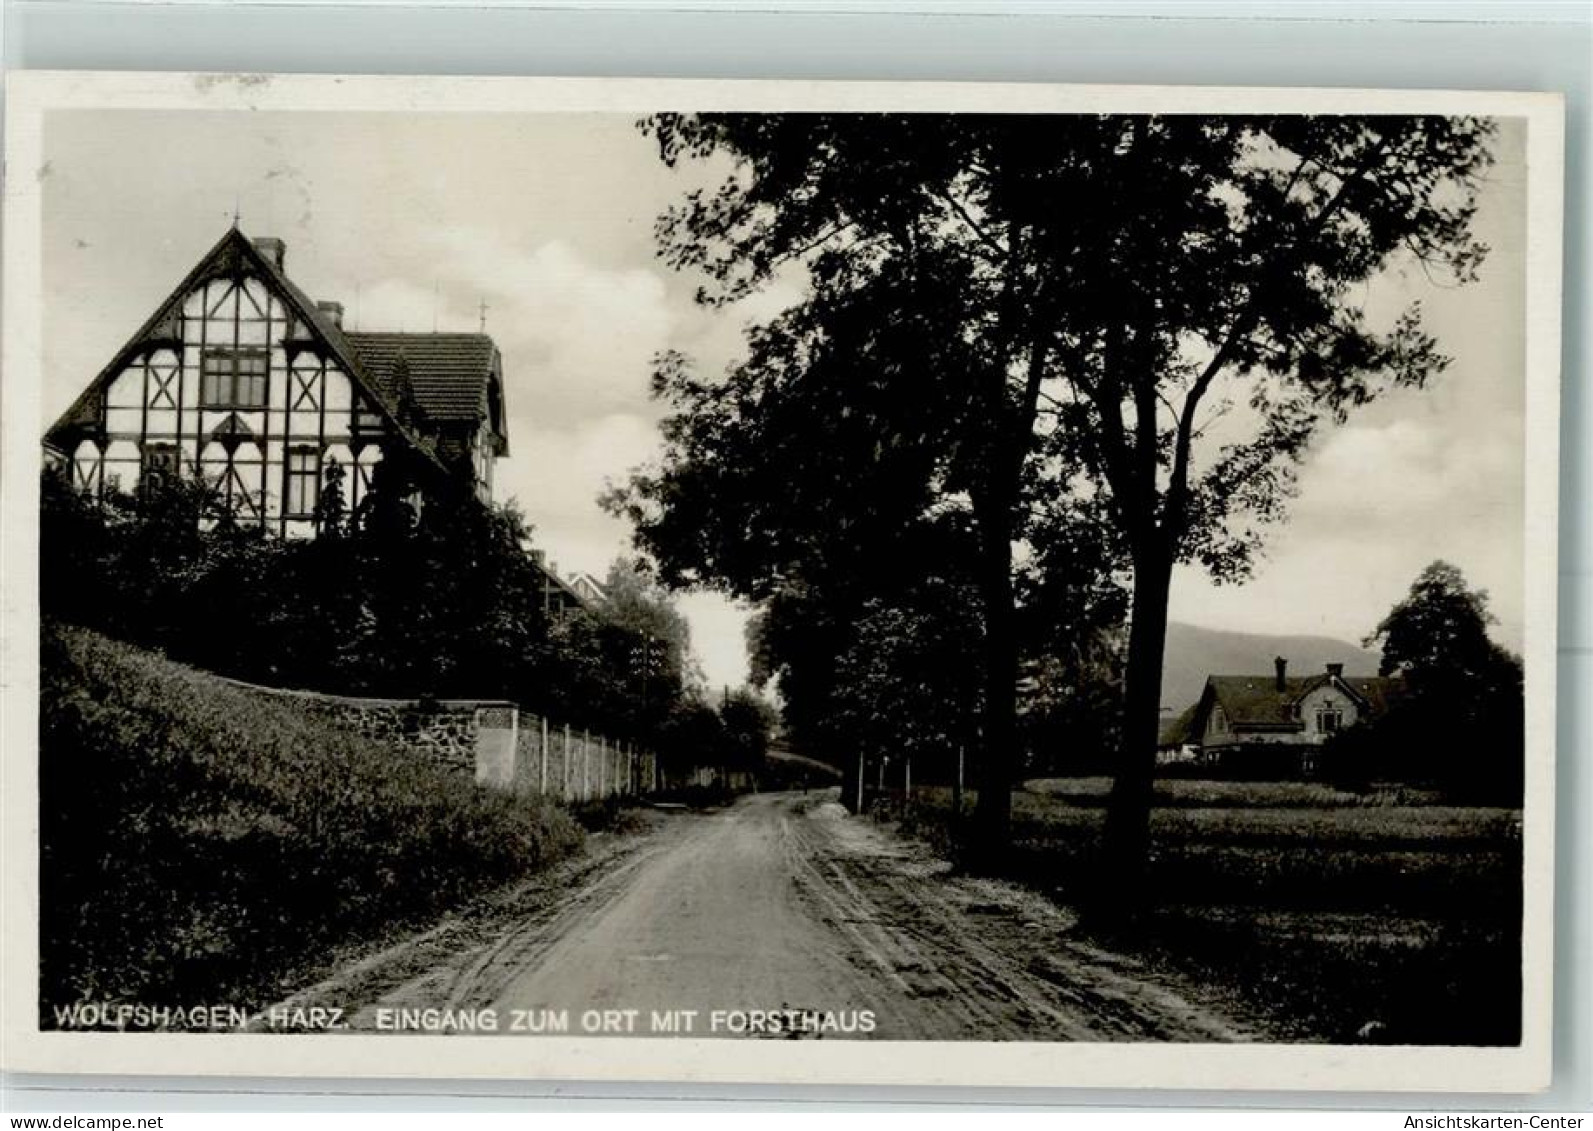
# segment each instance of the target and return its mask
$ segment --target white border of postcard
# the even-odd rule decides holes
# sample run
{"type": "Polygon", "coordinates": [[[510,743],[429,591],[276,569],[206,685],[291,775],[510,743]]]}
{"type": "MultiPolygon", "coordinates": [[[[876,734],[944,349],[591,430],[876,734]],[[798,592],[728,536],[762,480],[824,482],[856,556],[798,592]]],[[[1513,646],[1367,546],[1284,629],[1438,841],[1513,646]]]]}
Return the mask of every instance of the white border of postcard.
{"type": "Polygon", "coordinates": [[[4,865],[0,1066],[9,1071],[309,1077],[560,1079],[842,1085],[858,1084],[1222,1089],[1524,1092],[1548,1086],[1551,1058],[1558,444],[1564,107],[1558,94],[881,82],[194,75],[128,72],[13,72],[7,76],[3,374],[0,390],[0,611],[0,735],[4,865]],[[690,1039],[312,1035],[198,1035],[37,1032],[37,480],[42,338],[41,238],[42,154],[47,110],[114,108],[226,111],[471,112],[888,110],[1012,112],[1369,113],[1481,114],[1525,119],[1528,129],[1525,647],[1527,753],[1524,834],[1523,1043],[1513,1048],[955,1042],[944,1050],[926,1042],[782,1042],[690,1039]]]}

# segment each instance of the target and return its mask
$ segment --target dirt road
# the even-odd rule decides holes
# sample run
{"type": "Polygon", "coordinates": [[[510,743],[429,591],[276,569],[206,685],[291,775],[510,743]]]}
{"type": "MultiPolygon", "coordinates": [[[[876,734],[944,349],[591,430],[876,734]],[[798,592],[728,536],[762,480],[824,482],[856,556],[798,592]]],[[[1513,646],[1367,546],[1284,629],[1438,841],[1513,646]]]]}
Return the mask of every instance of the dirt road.
{"type": "Polygon", "coordinates": [[[873,1037],[895,1039],[1159,1040],[1220,1041],[1253,1036],[1181,987],[1156,978],[1138,964],[1079,941],[1069,912],[1008,884],[949,875],[949,866],[925,850],[844,813],[831,794],[770,794],[748,797],[720,813],[671,815],[636,847],[575,881],[567,893],[349,1011],[356,1028],[375,1027],[378,1010],[494,1008],[502,1016],[534,1017],[563,1010],[699,1011],[698,1036],[713,1011],[801,1010],[851,1019],[873,1012],[873,1037]]]}

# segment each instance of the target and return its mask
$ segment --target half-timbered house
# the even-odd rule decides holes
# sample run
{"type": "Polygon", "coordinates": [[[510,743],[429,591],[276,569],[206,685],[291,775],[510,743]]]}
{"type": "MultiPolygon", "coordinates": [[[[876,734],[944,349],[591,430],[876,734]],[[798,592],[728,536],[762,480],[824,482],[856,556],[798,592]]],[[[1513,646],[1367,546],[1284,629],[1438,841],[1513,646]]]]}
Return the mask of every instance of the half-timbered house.
{"type": "Polygon", "coordinates": [[[262,527],[281,536],[305,536],[317,529],[321,496],[337,464],[346,508],[355,513],[379,482],[416,501],[463,487],[490,498],[493,462],[508,452],[501,356],[485,333],[395,333],[345,330],[341,303],[313,300],[286,275],[284,242],[271,238],[249,239],[234,227],[208,252],[45,434],[46,455],[81,489],[96,494],[145,490],[173,476],[196,476],[208,486],[212,517],[262,527]]]}

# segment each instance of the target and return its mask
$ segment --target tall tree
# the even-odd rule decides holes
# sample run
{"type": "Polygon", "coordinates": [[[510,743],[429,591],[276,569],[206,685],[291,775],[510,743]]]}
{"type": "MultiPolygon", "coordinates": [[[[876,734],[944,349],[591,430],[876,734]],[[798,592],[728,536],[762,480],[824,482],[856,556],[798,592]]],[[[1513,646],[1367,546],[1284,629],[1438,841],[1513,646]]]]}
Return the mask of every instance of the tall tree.
{"type": "Polygon", "coordinates": [[[1495,802],[1519,804],[1524,772],[1523,682],[1520,660],[1489,638],[1488,627],[1493,621],[1485,591],[1469,589],[1461,571],[1449,562],[1435,561],[1422,571],[1407,594],[1379,624],[1365,644],[1382,648],[1381,673],[1402,677],[1406,689],[1388,718],[1377,724],[1371,737],[1374,758],[1408,776],[1429,780],[1456,793],[1495,802]]]}
{"type": "Polygon", "coordinates": [[[1380,675],[1398,675],[1417,685],[1430,681],[1475,676],[1494,664],[1499,648],[1488,636],[1488,625],[1494,621],[1485,591],[1470,589],[1459,567],[1438,559],[1425,568],[1414,581],[1407,595],[1390,610],[1364,644],[1381,648],[1380,675]]]}
{"type": "Polygon", "coordinates": [[[733,767],[760,774],[765,766],[765,760],[778,724],[778,712],[774,706],[750,688],[739,688],[725,693],[718,714],[727,736],[727,750],[733,767]]]}
{"type": "Polygon", "coordinates": [[[1145,856],[1170,580],[1175,563],[1197,560],[1221,579],[1243,576],[1264,527],[1282,516],[1296,461],[1317,429],[1394,385],[1420,385],[1445,364],[1414,308],[1380,326],[1361,300],[1362,286],[1402,255],[1463,280],[1472,277],[1484,251],[1468,234],[1491,124],[1460,118],[1063,116],[701,115],[648,120],[665,162],[728,156],[734,167],[718,190],[694,192],[659,223],[664,258],[706,276],[701,302],[727,303],[786,273],[805,281],[802,302],[750,336],[748,358],[723,381],[700,381],[674,359],[657,373],[657,389],[675,404],[663,470],[634,483],[630,501],[643,540],[676,568],[758,597],[800,561],[855,552],[939,505],[966,504],[979,532],[986,693],[979,824],[988,845],[1000,845],[1008,826],[1017,665],[1013,548],[1034,542],[1036,508],[1070,502],[1105,516],[1133,573],[1121,749],[1107,831],[1120,892],[1131,893],[1145,856]]]}
{"type": "Polygon", "coordinates": [[[1364,303],[1365,285],[1402,255],[1463,282],[1472,278],[1486,250],[1469,235],[1480,179],[1489,157],[1490,122],[1455,118],[1193,118],[1103,119],[1085,159],[1092,168],[1076,199],[1094,225],[1063,220],[1056,234],[1092,267],[1069,292],[1050,344],[1060,368],[1060,441],[1079,445],[1125,539],[1134,575],[1121,750],[1106,831],[1114,894],[1128,902],[1143,888],[1171,571],[1179,561],[1196,560],[1220,580],[1244,577],[1266,527],[1283,517],[1298,460],[1317,431],[1394,386],[1419,387],[1446,365],[1414,304],[1380,327],[1364,303]]]}
{"type": "Polygon", "coordinates": [[[1020,323],[1028,281],[1018,263],[993,267],[967,230],[946,231],[948,204],[924,191],[925,169],[941,184],[954,179],[971,138],[953,118],[741,117],[651,120],[666,162],[723,148],[745,164],[721,192],[698,194],[660,223],[664,256],[678,267],[701,269],[710,281],[699,296],[707,303],[727,302],[750,292],[788,264],[807,276],[808,299],[750,336],[748,358],[724,382],[700,380],[676,358],[665,359],[656,387],[677,409],[667,428],[671,452],[661,473],[635,481],[628,503],[643,542],[680,578],[717,583],[758,601],[796,587],[841,600],[847,587],[869,593],[868,571],[889,569],[927,517],[945,508],[973,516],[981,632],[978,662],[984,705],[979,825],[989,845],[1005,839],[1015,739],[1016,626],[1013,611],[1013,547],[1023,536],[1022,483],[1039,475],[1026,461],[1031,433],[1007,403],[1008,372],[1022,357],[1020,323]],[[835,584],[848,570],[860,576],[855,587],[835,584]]]}

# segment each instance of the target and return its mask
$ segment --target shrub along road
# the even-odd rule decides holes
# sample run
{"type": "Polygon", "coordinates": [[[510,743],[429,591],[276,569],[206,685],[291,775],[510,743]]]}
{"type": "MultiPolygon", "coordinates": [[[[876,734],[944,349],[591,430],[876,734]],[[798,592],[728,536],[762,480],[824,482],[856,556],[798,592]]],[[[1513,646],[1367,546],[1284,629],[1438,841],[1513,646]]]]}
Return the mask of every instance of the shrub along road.
{"type": "MultiPolygon", "coordinates": [[[[748,797],[720,812],[670,814],[641,836],[617,838],[602,861],[564,875],[563,890],[505,906],[491,930],[475,929],[457,946],[430,935],[385,957],[404,977],[372,977],[369,963],[300,996],[300,1001],[339,1001],[358,1030],[391,1025],[403,1010],[444,1009],[461,1018],[490,1008],[502,1030],[565,1012],[574,1035],[587,1009],[636,1010],[637,1033],[647,1033],[651,1011],[697,1010],[695,1035],[712,1035],[713,1013],[804,1011],[808,1031],[828,1014],[839,1027],[825,1035],[912,1039],[1148,1040],[1224,1041],[1265,1038],[1198,997],[1199,991],[1078,939],[1071,913],[1010,884],[957,876],[923,847],[846,816],[829,791],[822,795],[770,794],[748,797]],[[864,1012],[873,1014],[872,1032],[859,1029],[864,1012]]],[[[727,1018],[717,1035],[742,1035],[743,1018],[727,1018]]]]}

